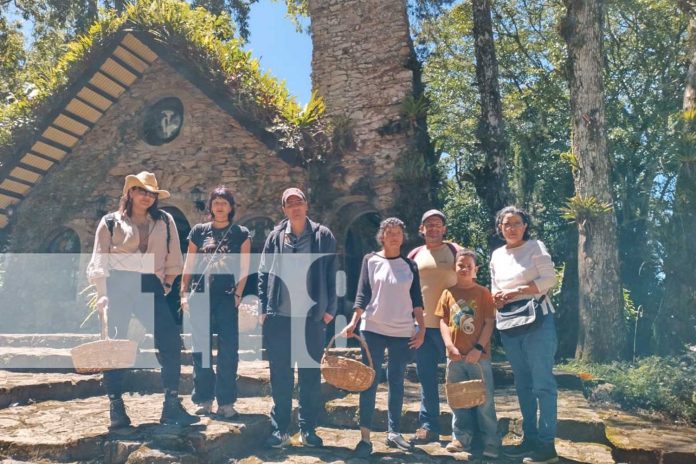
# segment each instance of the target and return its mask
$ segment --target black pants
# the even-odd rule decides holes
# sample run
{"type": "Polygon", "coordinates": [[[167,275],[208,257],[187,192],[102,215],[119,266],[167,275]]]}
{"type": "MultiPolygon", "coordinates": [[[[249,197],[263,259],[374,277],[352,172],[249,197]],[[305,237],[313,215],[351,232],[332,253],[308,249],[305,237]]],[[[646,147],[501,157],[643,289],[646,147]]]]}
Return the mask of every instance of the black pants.
{"type": "MultiPolygon", "coordinates": [[[[294,366],[296,361],[301,362],[302,358],[298,358],[298,350],[302,351],[301,343],[305,344],[307,353],[316,363],[320,362],[325,342],[326,326],[323,321],[304,320],[304,335],[301,331],[302,318],[293,318],[275,315],[268,315],[263,325],[263,331],[269,360],[272,396],[274,404],[270,414],[273,432],[287,433],[290,424],[292,408],[292,397],[294,382],[294,366]],[[301,325],[292,332],[292,325],[301,325]],[[291,332],[295,339],[291,344],[291,332]]],[[[322,406],[321,391],[321,373],[318,367],[298,367],[299,396],[299,413],[298,417],[300,429],[304,431],[314,430],[322,406]]]]}
{"type": "MultiPolygon", "coordinates": [[[[109,337],[116,339],[126,339],[128,334],[128,326],[132,314],[139,319],[148,331],[154,334],[155,347],[158,351],[157,358],[162,368],[161,373],[163,389],[178,391],[181,368],[181,344],[178,326],[165,298],[162,285],[158,277],[152,274],[112,270],[107,280],[107,293],[109,301],[108,312],[109,337]],[[147,294],[154,294],[154,310],[151,303],[146,305],[147,298],[152,298],[147,294]]],[[[104,372],[104,382],[108,395],[121,396],[124,369],[117,369],[104,372]]]]}
{"type": "Polygon", "coordinates": [[[191,400],[199,404],[217,398],[218,405],[225,405],[234,404],[237,399],[237,375],[239,356],[238,310],[235,306],[235,294],[222,291],[216,291],[214,287],[211,294],[196,294],[190,301],[190,318],[193,346],[194,382],[194,389],[191,400]],[[213,321],[217,323],[217,346],[218,350],[217,359],[217,374],[212,367],[212,345],[213,321]],[[206,315],[205,306],[200,302],[204,298],[210,298],[210,312],[206,315]]]}

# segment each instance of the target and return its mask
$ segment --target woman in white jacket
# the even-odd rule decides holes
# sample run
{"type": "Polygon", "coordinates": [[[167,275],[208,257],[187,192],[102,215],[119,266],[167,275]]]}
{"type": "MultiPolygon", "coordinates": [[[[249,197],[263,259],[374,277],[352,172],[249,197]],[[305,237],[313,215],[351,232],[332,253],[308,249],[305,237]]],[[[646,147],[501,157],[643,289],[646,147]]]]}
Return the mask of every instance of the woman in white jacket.
{"type": "Polygon", "coordinates": [[[557,420],[557,386],[552,372],[557,344],[557,338],[552,306],[548,298],[542,298],[556,284],[556,276],[551,256],[542,242],[531,239],[529,234],[530,220],[526,212],[512,205],[499,211],[496,217],[496,230],[507,243],[493,252],[490,263],[491,275],[491,291],[498,310],[506,312],[520,306],[533,298],[541,301],[540,310],[533,324],[500,331],[501,340],[514,373],[516,389],[523,420],[524,437],[521,444],[505,452],[512,457],[522,457],[524,463],[553,463],[558,461],[554,444],[557,420]]]}

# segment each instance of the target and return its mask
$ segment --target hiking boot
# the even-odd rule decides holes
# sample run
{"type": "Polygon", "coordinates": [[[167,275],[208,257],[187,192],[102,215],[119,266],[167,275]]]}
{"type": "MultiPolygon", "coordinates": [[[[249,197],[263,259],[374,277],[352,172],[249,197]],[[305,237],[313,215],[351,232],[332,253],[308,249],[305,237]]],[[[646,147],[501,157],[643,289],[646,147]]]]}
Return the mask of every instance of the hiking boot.
{"type": "Polygon", "coordinates": [[[216,415],[224,419],[232,419],[240,414],[234,408],[233,404],[227,404],[225,405],[218,405],[217,412],[216,410],[216,415]]]}
{"type": "Polygon", "coordinates": [[[371,442],[367,442],[361,439],[356,446],[353,451],[353,457],[360,459],[365,459],[369,458],[372,452],[373,447],[371,442]]]}
{"type": "Polygon", "coordinates": [[[211,400],[200,403],[196,403],[197,408],[195,412],[196,415],[210,415],[212,411],[213,402],[214,401],[211,400]]]}
{"type": "Polygon", "coordinates": [[[109,429],[112,430],[123,428],[130,426],[131,422],[129,417],[126,412],[124,403],[122,398],[110,398],[110,424],[109,429]]]}
{"type": "Polygon", "coordinates": [[[306,431],[301,431],[300,437],[300,441],[306,446],[311,447],[323,447],[323,440],[316,434],[315,430],[310,430],[306,431]]]}
{"type": "Polygon", "coordinates": [[[411,445],[418,445],[427,444],[433,442],[439,441],[439,434],[435,432],[425,428],[421,427],[415,433],[411,441],[411,445]]]}
{"type": "Polygon", "coordinates": [[[386,445],[391,448],[395,448],[399,449],[403,451],[411,451],[413,446],[409,443],[403,438],[401,434],[397,434],[389,433],[385,441],[386,445]]]}
{"type": "Polygon", "coordinates": [[[283,434],[278,431],[274,431],[271,435],[265,442],[265,447],[269,448],[273,448],[277,449],[287,447],[290,443],[290,438],[289,434],[285,433],[283,434]]]}
{"type": "Polygon", "coordinates": [[[531,440],[523,439],[521,443],[517,445],[506,447],[503,452],[505,456],[515,458],[519,458],[527,456],[531,454],[539,445],[537,441],[531,440]]]}
{"type": "Polygon", "coordinates": [[[541,444],[534,450],[529,454],[525,456],[522,462],[526,464],[548,464],[557,463],[559,459],[553,443],[547,444],[541,444]]]}
{"type": "Polygon", "coordinates": [[[164,425],[190,425],[199,422],[200,418],[194,415],[188,413],[182,405],[180,399],[177,397],[166,395],[160,420],[160,423],[164,425]]]}

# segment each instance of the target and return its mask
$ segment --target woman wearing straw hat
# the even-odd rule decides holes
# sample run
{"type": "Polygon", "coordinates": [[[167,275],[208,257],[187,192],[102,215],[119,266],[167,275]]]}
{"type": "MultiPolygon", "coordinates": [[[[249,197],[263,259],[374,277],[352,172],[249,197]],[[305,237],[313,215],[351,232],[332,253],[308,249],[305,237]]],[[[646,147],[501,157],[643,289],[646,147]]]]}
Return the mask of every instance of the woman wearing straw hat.
{"type": "Polygon", "coordinates": [[[239,359],[238,309],[247,279],[251,246],[250,234],[248,228],[231,223],[235,215],[235,201],[231,191],[223,186],[218,186],[211,192],[208,202],[210,222],[195,225],[190,232],[188,250],[182,281],[182,308],[189,314],[192,330],[194,374],[194,389],[192,400],[198,404],[197,414],[211,414],[213,399],[218,399],[217,415],[223,418],[231,418],[237,415],[234,405],[237,398],[236,378],[239,359]],[[217,322],[218,343],[217,374],[212,369],[211,339],[212,331],[211,317],[217,322]],[[204,278],[208,279],[206,292],[204,278]],[[205,256],[199,262],[197,256],[205,256]]]}
{"type": "MultiPolygon", "coordinates": [[[[161,375],[165,396],[160,422],[164,424],[189,425],[200,420],[195,416],[188,414],[181,404],[178,395],[178,390],[181,367],[181,345],[179,332],[174,316],[170,310],[165,297],[171,291],[172,281],[181,273],[183,261],[174,220],[170,215],[158,208],[158,200],[168,198],[169,192],[159,189],[154,173],[144,172],[126,177],[118,211],[108,214],[102,218],[97,227],[92,257],[87,270],[89,280],[97,287],[97,307],[102,318],[108,315],[108,335],[112,338],[126,338],[131,315],[137,317],[146,327],[154,332],[155,347],[158,351],[158,359],[162,367],[161,375]],[[148,293],[154,294],[154,311],[151,303],[152,299],[148,293]]],[[[110,401],[110,429],[116,429],[131,425],[122,399],[124,370],[112,370],[104,372],[104,382],[110,401]]]]}
{"type": "MultiPolygon", "coordinates": [[[[390,447],[409,450],[413,447],[400,435],[400,422],[404,391],[404,375],[407,364],[413,356],[410,351],[419,348],[424,342],[425,330],[416,330],[414,316],[419,328],[424,328],[423,302],[417,265],[411,260],[401,255],[401,247],[405,239],[404,224],[399,218],[387,218],[381,222],[376,239],[383,246],[381,251],[365,255],[362,265],[352,320],[342,333],[351,337],[360,320],[360,330],[371,353],[375,366],[380,369],[386,349],[389,355],[387,375],[389,388],[388,429],[386,444],[390,447]]],[[[360,393],[360,421],[361,439],[353,452],[356,458],[366,458],[373,452],[370,437],[375,406],[376,392],[381,377],[376,374],[372,387],[360,393]]],[[[362,359],[367,364],[367,356],[363,347],[362,359]]]]}

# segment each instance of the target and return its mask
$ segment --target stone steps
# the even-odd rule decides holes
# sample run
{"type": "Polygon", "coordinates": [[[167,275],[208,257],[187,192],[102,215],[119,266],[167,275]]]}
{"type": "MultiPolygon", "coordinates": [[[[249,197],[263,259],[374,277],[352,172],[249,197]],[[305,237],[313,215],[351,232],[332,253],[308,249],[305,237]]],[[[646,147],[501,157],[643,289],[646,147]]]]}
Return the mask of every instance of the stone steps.
{"type": "MultiPolygon", "coordinates": [[[[124,434],[107,434],[108,402],[103,395],[98,376],[81,376],[73,374],[10,374],[3,379],[1,395],[17,395],[17,391],[31,391],[40,379],[48,392],[47,397],[0,410],[0,457],[10,457],[28,462],[125,462],[125,456],[130,455],[130,462],[227,462],[232,458],[248,462],[331,462],[348,458],[359,436],[357,428],[358,395],[342,393],[323,383],[322,396],[326,402],[326,413],[322,415],[320,432],[329,448],[325,450],[313,450],[297,447],[284,451],[263,450],[258,447],[268,434],[268,417],[271,404],[266,363],[245,363],[240,370],[238,409],[244,413],[240,421],[226,422],[205,418],[203,426],[184,431],[159,426],[157,422],[161,408],[162,395],[126,395],[126,404],[136,426],[124,434]],[[86,393],[87,398],[70,398],[69,393],[81,389],[95,389],[86,393]],[[49,398],[66,395],[61,402],[49,398]],[[93,458],[97,452],[105,458],[93,458]],[[88,382],[87,388],[78,382],[88,382]]],[[[559,420],[557,449],[566,462],[606,464],[611,462],[638,463],[696,463],[696,430],[685,427],[671,427],[607,407],[598,409],[590,405],[579,392],[562,389],[559,393],[559,420]]],[[[441,410],[442,442],[425,445],[415,453],[399,453],[382,446],[386,424],[386,386],[380,384],[374,423],[376,460],[387,462],[453,462],[457,459],[444,450],[451,421],[449,407],[443,402],[441,410]]],[[[521,421],[513,388],[499,388],[496,392],[499,431],[508,442],[521,434],[521,421]]],[[[419,385],[406,381],[402,429],[407,438],[418,427],[419,385]]],[[[128,376],[127,383],[159,390],[159,373],[155,371],[135,371],[128,376]]],[[[183,392],[190,388],[190,371],[184,373],[183,392]]],[[[184,405],[194,410],[187,397],[184,405]]]]}
{"type": "MultiPolygon", "coordinates": [[[[598,414],[589,405],[581,393],[570,390],[562,390],[559,395],[558,422],[558,438],[581,442],[590,442],[606,445],[610,444],[606,438],[604,424],[598,414]]],[[[333,427],[358,428],[359,394],[349,394],[349,395],[326,402],[326,412],[322,419],[325,424],[333,427]]],[[[516,396],[513,388],[498,388],[495,395],[500,435],[514,434],[522,435],[521,420],[516,396]]],[[[403,433],[413,433],[419,427],[420,385],[406,381],[403,411],[401,421],[401,429],[403,433]]],[[[375,414],[373,421],[374,430],[385,431],[387,426],[387,387],[383,383],[378,389],[375,414]]],[[[451,434],[451,411],[445,400],[444,388],[442,388],[441,395],[440,427],[443,434],[451,434]]]]}
{"type": "MultiPolygon", "coordinates": [[[[163,426],[158,423],[163,395],[125,395],[124,399],[133,424],[130,428],[115,432],[108,432],[108,399],[102,396],[65,402],[53,401],[0,410],[0,456],[31,462],[46,460],[50,462],[97,462],[106,464],[168,462],[195,463],[201,462],[228,463],[232,458],[244,456],[260,446],[269,434],[268,398],[242,398],[235,404],[241,416],[231,421],[202,418],[201,423],[190,427],[163,426]],[[163,460],[161,455],[170,455],[172,460],[163,460]]],[[[184,399],[184,406],[192,411],[193,405],[188,397],[184,399]]]]}
{"type": "MultiPolygon", "coordinates": [[[[29,372],[29,371],[42,372],[73,372],[74,370],[69,348],[25,347],[0,347],[0,369],[29,372]]],[[[154,349],[140,349],[134,368],[141,369],[156,369],[160,367],[154,349]]],[[[261,360],[262,354],[256,350],[240,350],[238,352],[241,361],[252,361],[261,360]]],[[[192,365],[192,350],[182,350],[182,365],[192,365]]],[[[217,357],[217,350],[213,350],[212,360],[215,364],[217,357]]]]}
{"type": "MultiPolygon", "coordinates": [[[[302,448],[297,435],[293,437],[293,446],[283,450],[274,450],[260,449],[246,457],[237,461],[238,464],[284,463],[295,464],[348,462],[355,463],[368,461],[352,459],[352,450],[360,438],[359,430],[350,430],[328,427],[318,427],[317,432],[324,440],[324,449],[302,448]]],[[[373,452],[369,462],[396,463],[454,463],[466,461],[467,455],[460,453],[450,453],[445,450],[449,437],[440,442],[417,446],[412,452],[404,452],[387,447],[384,443],[386,436],[385,432],[372,432],[373,452]]],[[[557,448],[562,462],[581,464],[614,464],[610,449],[606,446],[588,443],[576,443],[558,439],[557,448]]],[[[494,463],[509,464],[517,464],[520,459],[507,459],[502,456],[494,463]]],[[[469,462],[482,462],[481,457],[477,452],[469,462]]]]}

